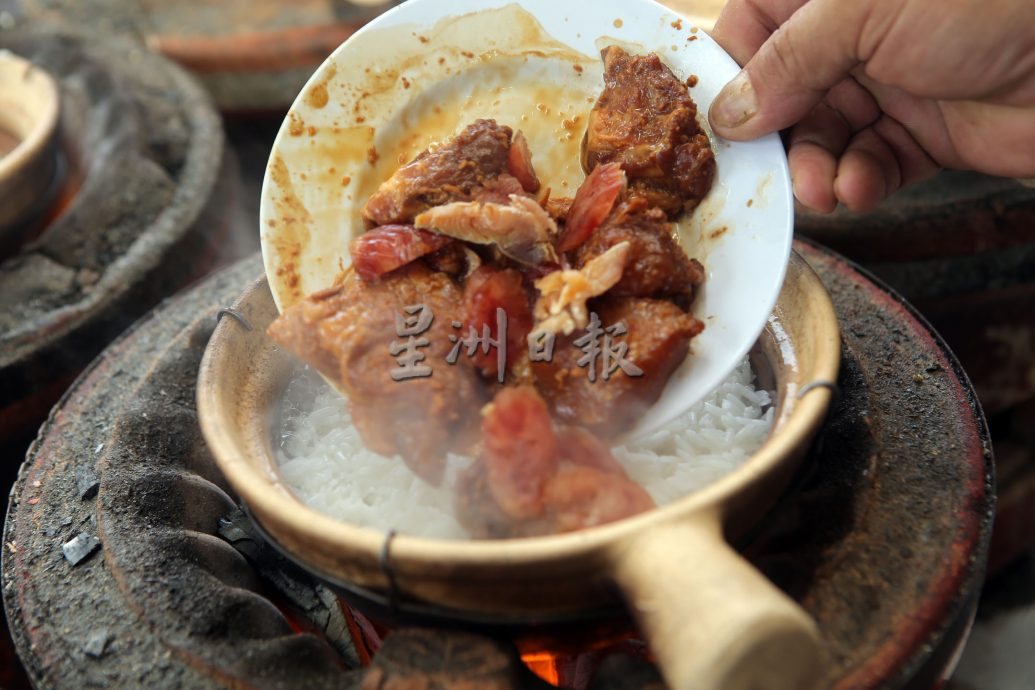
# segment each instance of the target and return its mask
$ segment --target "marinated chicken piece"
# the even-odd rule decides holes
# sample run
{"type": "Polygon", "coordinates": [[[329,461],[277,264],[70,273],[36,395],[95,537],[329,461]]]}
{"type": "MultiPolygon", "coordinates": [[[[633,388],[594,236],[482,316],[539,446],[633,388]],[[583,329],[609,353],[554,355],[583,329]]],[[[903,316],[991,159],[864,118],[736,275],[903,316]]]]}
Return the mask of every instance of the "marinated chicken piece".
{"type": "Polygon", "coordinates": [[[536,321],[533,334],[544,331],[567,335],[586,326],[590,320],[586,301],[605,293],[621,280],[630,248],[628,244],[619,243],[598,256],[594,257],[578,270],[567,269],[555,271],[536,281],[534,286],[541,292],[533,311],[536,321]]]}
{"type": "Polygon", "coordinates": [[[673,227],[663,212],[656,208],[642,209],[643,204],[634,202],[624,205],[578,249],[574,259],[575,266],[581,268],[617,246],[627,242],[629,249],[621,279],[610,291],[609,295],[671,299],[686,310],[693,301],[696,288],[704,282],[704,267],[697,261],[688,257],[673,235],[673,227]]]}
{"type": "Polygon", "coordinates": [[[384,275],[423,256],[441,249],[449,244],[458,244],[450,238],[408,225],[385,225],[368,231],[352,240],[350,244],[350,255],[357,274],[365,281],[372,282],[384,275]]]}
{"type": "Polygon", "coordinates": [[[352,272],[347,272],[335,287],[310,296],[285,311],[269,328],[269,335],[279,344],[304,359],[337,384],[348,399],[353,420],[367,448],[387,456],[398,453],[415,473],[433,485],[441,482],[446,453],[468,434],[467,424],[477,423],[477,412],[486,397],[477,372],[465,357],[452,366],[444,362],[453,345],[448,338],[453,320],[462,320],[462,292],[447,275],[433,272],[417,261],[369,285],[352,272]],[[432,376],[393,380],[390,372],[400,366],[390,350],[393,341],[405,344],[409,337],[396,335],[396,313],[403,314],[406,306],[425,304],[433,316],[429,329],[413,338],[427,338],[428,344],[416,350],[425,356],[421,365],[434,365],[432,376]]]}
{"type": "Polygon", "coordinates": [[[416,215],[433,206],[460,200],[469,201],[474,191],[507,170],[512,134],[512,130],[493,121],[480,119],[465,128],[460,134],[436,147],[424,151],[411,162],[398,169],[367,201],[362,210],[362,216],[371,226],[410,223],[416,215]]]}
{"type": "Polygon", "coordinates": [[[518,180],[525,191],[531,193],[537,192],[541,186],[532,164],[531,155],[526,139],[520,129],[514,135],[508,158],[507,168],[509,173],[518,180]]]}
{"type": "Polygon", "coordinates": [[[605,445],[583,429],[572,427],[555,428],[548,408],[534,388],[524,386],[503,389],[483,412],[483,451],[478,461],[461,476],[456,497],[456,509],[459,520],[476,536],[493,537],[533,536],[580,529],[621,519],[652,508],[655,503],[642,488],[630,479],[605,445]]]}
{"type": "Polygon", "coordinates": [[[627,182],[625,174],[618,163],[609,163],[596,166],[589,174],[579,188],[567,214],[563,231],[557,241],[557,250],[564,252],[570,251],[581,245],[610,214],[616,201],[626,188],[627,182]]]}
{"type": "Polygon", "coordinates": [[[672,218],[695,207],[710,189],[715,173],[715,161],[708,140],[696,121],[697,109],[686,88],[660,60],[657,55],[633,56],[615,45],[602,50],[605,88],[589,116],[583,163],[589,172],[601,164],[619,163],[629,178],[630,195],[646,197],[650,206],[660,207],[672,218]]]}
{"type": "Polygon", "coordinates": [[[551,242],[558,231],[556,224],[537,202],[525,196],[511,194],[507,204],[480,201],[454,202],[428,209],[416,217],[415,224],[418,228],[431,229],[438,233],[467,242],[483,245],[494,245],[505,255],[521,263],[535,265],[558,262],[558,257],[551,242]]]}
{"type": "MultiPolygon", "coordinates": [[[[499,340],[497,309],[503,309],[506,316],[506,362],[508,369],[519,362],[521,353],[526,347],[526,338],[533,325],[533,319],[529,296],[525,288],[522,276],[517,270],[482,266],[470,275],[464,287],[465,317],[463,328],[464,337],[468,336],[472,327],[477,334],[483,334],[486,327],[491,340],[499,340]]],[[[495,377],[499,374],[497,351],[484,346],[472,355],[472,361],[486,376],[495,377]]]]}
{"type": "Polygon", "coordinates": [[[489,180],[482,186],[473,191],[473,201],[492,202],[503,204],[509,204],[511,195],[526,196],[526,191],[518,179],[507,173],[502,173],[498,177],[489,180]]]}
{"type": "Polygon", "coordinates": [[[545,197],[541,202],[541,204],[550,216],[558,223],[565,223],[574,201],[572,197],[554,197],[549,194],[549,190],[547,190],[545,197]]]}
{"type": "MultiPolygon", "coordinates": [[[[603,380],[602,355],[593,359],[596,381],[590,381],[588,367],[580,367],[577,361],[587,353],[573,342],[587,333],[578,331],[564,337],[558,336],[551,362],[533,362],[531,366],[537,389],[550,406],[558,421],[582,425],[604,439],[611,439],[626,431],[657,400],[671,375],[687,356],[691,339],[703,330],[703,324],[671,302],[647,298],[613,297],[609,295],[590,304],[605,329],[620,323],[627,329],[626,335],[612,335],[614,348],[623,342],[629,346],[624,359],[644,372],[642,376],[631,376],[616,368],[607,380],[603,380]]],[[[599,338],[600,348],[604,348],[604,335],[599,338]]]]}

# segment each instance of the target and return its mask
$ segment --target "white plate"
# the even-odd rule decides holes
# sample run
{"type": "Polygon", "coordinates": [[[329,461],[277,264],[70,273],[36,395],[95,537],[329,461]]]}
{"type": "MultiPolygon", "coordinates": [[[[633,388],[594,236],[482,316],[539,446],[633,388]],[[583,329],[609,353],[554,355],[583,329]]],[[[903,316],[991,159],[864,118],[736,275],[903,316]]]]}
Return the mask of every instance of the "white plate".
{"type": "MultiPolygon", "coordinates": [[[[529,0],[509,4],[501,0],[411,0],[376,19],[345,42],[316,71],[294,103],[274,143],[263,186],[260,216],[263,257],[275,301],[282,310],[307,294],[329,286],[348,260],[348,242],[363,229],[359,212],[366,198],[398,167],[432,143],[448,137],[476,118],[492,118],[526,133],[539,178],[559,196],[571,196],[584,178],[578,158],[587,115],[603,86],[599,48],[615,42],[634,52],[656,51],[680,79],[699,77],[690,93],[699,108],[699,119],[711,136],[704,115],[717,92],[739,71],[735,61],[704,33],[652,0],[598,0],[588,3],[529,0]]],[[[704,332],[693,341],[692,352],[670,380],[662,396],[627,436],[647,432],[676,417],[715,388],[745,355],[763,329],[781,287],[792,243],[793,215],[791,186],[783,146],[776,135],[745,144],[712,138],[719,173],[713,189],[692,216],[680,223],[680,239],[690,255],[703,261],[708,277],[693,306],[693,313],[707,324],[704,332]]]]}

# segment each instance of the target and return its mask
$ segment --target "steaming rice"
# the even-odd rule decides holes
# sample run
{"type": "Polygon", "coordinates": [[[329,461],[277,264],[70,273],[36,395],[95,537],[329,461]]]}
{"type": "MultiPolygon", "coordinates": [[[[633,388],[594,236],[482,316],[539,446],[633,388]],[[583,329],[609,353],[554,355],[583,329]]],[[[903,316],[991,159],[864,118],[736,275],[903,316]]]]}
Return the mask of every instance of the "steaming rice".
{"type": "MultiPolygon", "coordinates": [[[[305,504],[337,519],[359,525],[435,538],[466,538],[468,534],[452,513],[453,487],[458,473],[472,462],[470,458],[450,454],[444,483],[435,488],[418,479],[399,458],[388,459],[366,449],[348,414],[342,396],[306,367],[290,381],[280,409],[280,438],[274,441],[283,480],[305,504]]],[[[773,413],[768,392],[755,388],[753,373],[746,359],[706,398],[682,416],[653,433],[613,451],[631,478],[642,485],[660,506],[703,487],[742,464],[763,443],[772,425],[773,413]]]]}

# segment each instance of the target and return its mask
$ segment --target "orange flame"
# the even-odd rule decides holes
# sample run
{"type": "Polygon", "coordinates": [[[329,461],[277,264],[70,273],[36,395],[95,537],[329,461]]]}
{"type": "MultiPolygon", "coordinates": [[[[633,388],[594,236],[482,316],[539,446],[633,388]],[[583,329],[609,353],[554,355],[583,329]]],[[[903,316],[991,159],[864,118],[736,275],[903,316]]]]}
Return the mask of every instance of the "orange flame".
{"type": "Polygon", "coordinates": [[[540,678],[554,687],[559,687],[560,679],[560,674],[557,655],[552,654],[548,652],[539,652],[535,653],[523,654],[521,658],[528,668],[540,678]]]}

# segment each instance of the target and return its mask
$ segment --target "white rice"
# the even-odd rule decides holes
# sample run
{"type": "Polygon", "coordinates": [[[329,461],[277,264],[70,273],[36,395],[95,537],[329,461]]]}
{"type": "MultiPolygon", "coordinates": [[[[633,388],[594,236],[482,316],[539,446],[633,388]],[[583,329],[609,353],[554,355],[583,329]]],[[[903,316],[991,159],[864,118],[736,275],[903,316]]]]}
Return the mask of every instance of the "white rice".
{"type": "MultiPolygon", "coordinates": [[[[453,515],[453,488],[458,472],[469,465],[472,459],[450,454],[444,483],[435,488],[418,479],[399,458],[387,458],[367,450],[352,423],[342,396],[312,372],[303,368],[290,382],[279,411],[279,437],[273,440],[283,480],[305,504],[337,519],[359,525],[436,538],[465,538],[469,536],[453,515]]],[[[703,487],[743,464],[765,439],[772,425],[773,413],[768,392],[755,388],[753,373],[746,359],[707,397],[684,415],[655,432],[613,451],[632,479],[641,484],[659,505],[669,503],[703,487]]]]}

